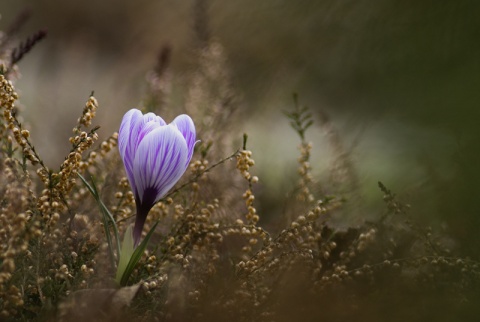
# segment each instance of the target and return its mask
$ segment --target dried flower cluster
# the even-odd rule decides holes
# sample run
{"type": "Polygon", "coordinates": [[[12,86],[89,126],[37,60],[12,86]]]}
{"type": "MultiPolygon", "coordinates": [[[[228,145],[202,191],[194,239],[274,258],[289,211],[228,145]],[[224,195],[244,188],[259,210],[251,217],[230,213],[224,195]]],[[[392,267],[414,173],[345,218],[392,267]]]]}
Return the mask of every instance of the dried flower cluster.
{"type": "MultiPolygon", "coordinates": [[[[18,108],[14,105],[18,98],[12,83],[0,74],[1,87],[0,92],[2,139],[1,157],[2,161],[2,231],[0,244],[2,248],[0,293],[2,304],[1,314],[4,319],[16,316],[30,316],[25,311],[32,303],[50,301],[51,295],[66,294],[62,284],[75,285],[87,287],[86,277],[93,272],[94,258],[94,250],[98,248],[98,241],[90,235],[93,231],[90,220],[87,216],[74,213],[72,209],[80,210],[79,206],[82,205],[81,194],[74,190],[76,179],[83,153],[91,147],[97,138],[95,131],[82,132],[72,140],[72,149],[59,168],[59,172],[54,172],[45,166],[30,140],[30,132],[24,129],[18,118],[18,108]],[[70,196],[73,190],[77,196],[70,196]]],[[[92,96],[87,104],[97,103],[92,96]]]]}

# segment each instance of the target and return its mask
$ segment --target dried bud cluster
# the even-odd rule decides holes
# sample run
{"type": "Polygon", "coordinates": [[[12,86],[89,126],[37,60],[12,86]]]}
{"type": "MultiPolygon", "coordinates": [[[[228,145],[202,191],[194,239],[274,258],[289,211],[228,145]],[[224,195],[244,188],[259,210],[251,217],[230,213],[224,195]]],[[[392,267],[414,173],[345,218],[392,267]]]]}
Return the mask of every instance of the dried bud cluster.
{"type": "Polygon", "coordinates": [[[80,131],[80,124],[85,126],[90,125],[91,117],[95,115],[95,111],[98,105],[94,97],[90,97],[85,107],[83,116],[79,120],[79,126],[73,129],[78,134],[69,140],[72,145],[72,149],[61,165],[58,173],[53,172],[45,167],[41,167],[36,171],[45,186],[39,199],[38,209],[49,218],[48,226],[54,226],[60,217],[60,212],[64,211],[66,206],[65,201],[65,197],[72,189],[75,186],[78,172],[86,167],[81,155],[91,148],[96,140],[98,140],[98,135],[95,128],[89,132],[80,131]]]}
{"type": "Polygon", "coordinates": [[[315,199],[313,195],[310,190],[312,182],[312,178],[310,162],[310,152],[312,148],[312,144],[302,141],[299,147],[300,151],[300,156],[298,159],[299,165],[298,172],[300,176],[299,183],[299,191],[297,197],[299,201],[305,202],[309,203],[314,201],[315,199]]]}
{"type": "MultiPolygon", "coordinates": [[[[70,192],[75,188],[75,182],[82,160],[82,154],[92,147],[94,142],[98,137],[94,130],[88,132],[78,130],[76,136],[71,139],[72,149],[57,173],[48,169],[41,160],[30,140],[30,132],[23,128],[17,116],[18,112],[15,102],[18,98],[11,82],[0,74],[0,137],[1,141],[0,190],[3,199],[0,205],[0,297],[1,307],[0,314],[2,319],[10,319],[18,315],[24,304],[33,305],[26,299],[36,297],[42,303],[53,296],[59,297],[47,292],[56,283],[78,284],[79,287],[88,287],[87,277],[93,277],[94,257],[98,248],[98,240],[89,233],[95,230],[86,217],[70,213],[70,208],[85,204],[85,191],[77,190],[69,197],[70,192]],[[41,165],[36,170],[39,180],[32,180],[29,166],[27,160],[32,166],[41,165]],[[20,287],[16,284],[17,272],[26,270],[20,287]],[[71,218],[59,229],[60,219],[68,213],[71,218]],[[40,190],[40,196],[35,194],[40,190]]],[[[83,126],[89,126],[97,105],[95,98],[91,97],[79,122],[83,126]]],[[[108,149],[117,142],[110,142],[108,149]]],[[[63,290],[64,294],[71,290],[63,290]]],[[[102,147],[105,152],[108,147],[102,147]]]]}
{"type": "Polygon", "coordinates": [[[237,155],[237,168],[240,172],[243,178],[247,180],[249,184],[249,187],[242,196],[245,201],[246,206],[248,211],[245,216],[247,223],[255,225],[260,219],[255,208],[253,204],[255,197],[252,191],[252,184],[257,183],[259,178],[251,175],[249,171],[250,167],[254,166],[255,162],[251,157],[252,152],[248,150],[241,150],[237,155]]]}
{"type": "Polygon", "coordinates": [[[77,123],[77,127],[73,128],[74,133],[78,133],[81,132],[81,128],[83,127],[87,128],[90,127],[92,121],[96,114],[96,111],[98,107],[98,103],[94,96],[93,95],[89,97],[89,98],[85,105],[84,110],[83,108],[82,116],[78,118],[77,123]]]}
{"type": "MultiPolygon", "coordinates": [[[[113,134],[100,144],[99,148],[95,150],[90,152],[85,160],[80,161],[79,169],[83,171],[88,168],[92,173],[96,173],[98,168],[94,167],[97,159],[104,158],[117,146],[118,132],[113,133],[113,134]]],[[[98,139],[98,135],[95,133],[93,133],[92,136],[95,141],[98,139]]],[[[88,149],[92,146],[88,146],[87,149],[88,149]]],[[[86,132],[81,132],[84,133],[86,132]]]]}
{"type": "Polygon", "coordinates": [[[8,128],[12,133],[16,143],[18,144],[25,158],[35,165],[40,161],[36,152],[29,140],[30,135],[29,131],[22,128],[22,126],[16,117],[16,112],[15,101],[19,98],[13,87],[12,82],[8,80],[2,75],[0,75],[0,105],[3,109],[3,117],[5,121],[2,125],[3,133],[6,134],[4,129],[8,128]]]}
{"type": "Polygon", "coordinates": [[[200,160],[196,160],[191,162],[189,166],[192,173],[197,179],[192,185],[193,195],[193,199],[195,199],[199,197],[200,184],[199,180],[205,182],[207,179],[207,175],[205,171],[209,165],[209,161],[203,158],[200,160]]]}

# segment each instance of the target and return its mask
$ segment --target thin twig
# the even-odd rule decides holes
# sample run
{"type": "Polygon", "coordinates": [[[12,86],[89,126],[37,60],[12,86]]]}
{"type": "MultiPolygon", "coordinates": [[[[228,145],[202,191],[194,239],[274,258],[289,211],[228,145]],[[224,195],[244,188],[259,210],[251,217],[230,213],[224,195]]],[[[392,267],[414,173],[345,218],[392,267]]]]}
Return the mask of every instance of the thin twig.
{"type": "Polygon", "coordinates": [[[192,178],[188,181],[177,188],[173,190],[160,200],[159,202],[165,200],[172,195],[176,193],[188,185],[189,185],[195,182],[204,174],[210,171],[214,168],[222,164],[236,156],[240,151],[241,150],[237,150],[236,152],[229,156],[221,160],[207,168],[205,170],[198,173],[192,178]]]}

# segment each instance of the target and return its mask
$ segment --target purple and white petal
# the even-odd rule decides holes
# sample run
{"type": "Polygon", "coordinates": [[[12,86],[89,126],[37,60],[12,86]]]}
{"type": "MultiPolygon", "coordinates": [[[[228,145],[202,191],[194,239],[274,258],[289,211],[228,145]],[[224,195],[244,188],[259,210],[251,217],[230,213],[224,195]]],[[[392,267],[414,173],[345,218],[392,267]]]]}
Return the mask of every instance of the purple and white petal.
{"type": "MultiPolygon", "coordinates": [[[[130,134],[132,130],[132,126],[137,123],[138,119],[143,118],[142,114],[139,110],[135,109],[131,109],[123,117],[119,131],[118,141],[119,151],[121,156],[123,160],[131,158],[131,155],[126,151],[129,147],[130,139],[130,134]]],[[[130,159],[133,160],[133,157],[130,159]]]]}
{"type": "Polygon", "coordinates": [[[165,195],[181,177],[186,169],[186,163],[189,153],[185,139],[177,128],[173,124],[156,128],[143,137],[139,145],[133,164],[133,174],[140,202],[144,202],[144,196],[141,194],[148,189],[154,189],[156,194],[155,202],[165,195]]]}
{"type": "Polygon", "coordinates": [[[122,120],[119,132],[119,151],[124,163],[128,179],[135,193],[138,193],[133,173],[133,163],[139,143],[141,142],[144,136],[157,127],[166,125],[165,121],[160,117],[152,113],[148,113],[144,115],[137,109],[130,109],[125,115],[122,120]]]}
{"type": "Polygon", "coordinates": [[[136,147],[131,145],[130,142],[132,130],[133,128],[143,117],[142,113],[136,109],[131,109],[124,115],[119,131],[118,139],[118,143],[120,155],[123,161],[126,171],[127,177],[134,193],[136,193],[136,189],[133,174],[133,162],[135,155],[136,147]]]}
{"type": "MultiPolygon", "coordinates": [[[[130,154],[133,156],[132,161],[133,161],[135,154],[137,148],[144,137],[148,132],[147,130],[151,130],[153,128],[145,126],[149,123],[154,122],[150,124],[157,124],[160,126],[166,125],[165,121],[161,117],[157,116],[153,113],[148,113],[139,118],[135,119],[135,124],[132,124],[131,127],[129,147],[133,150],[130,151],[134,153],[130,154]]],[[[139,111],[140,115],[142,113],[139,111]]]]}
{"type": "Polygon", "coordinates": [[[194,124],[192,119],[186,114],[183,114],[176,117],[172,122],[172,124],[175,124],[180,132],[181,132],[186,141],[189,153],[186,163],[187,167],[190,161],[193,154],[195,143],[196,145],[196,132],[194,124]]]}

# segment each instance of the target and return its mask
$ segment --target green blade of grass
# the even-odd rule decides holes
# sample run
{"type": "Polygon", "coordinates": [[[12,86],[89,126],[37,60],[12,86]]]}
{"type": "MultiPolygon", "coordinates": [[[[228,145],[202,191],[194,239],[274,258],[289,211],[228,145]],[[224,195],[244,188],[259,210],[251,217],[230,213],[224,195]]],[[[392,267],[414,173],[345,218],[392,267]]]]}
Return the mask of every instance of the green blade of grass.
{"type": "Polygon", "coordinates": [[[118,235],[118,229],[116,225],[115,221],[112,215],[108,209],[100,198],[97,188],[92,177],[92,185],[90,185],[84,177],[80,173],[76,173],[90,192],[96,201],[102,213],[102,218],[104,225],[105,234],[107,239],[107,243],[109,248],[109,252],[111,264],[114,269],[116,267],[113,246],[112,238],[110,234],[109,227],[110,223],[112,225],[116,241],[117,254],[120,254],[120,243],[118,235]]]}
{"type": "Polygon", "coordinates": [[[127,282],[135,267],[141,258],[145,250],[149,240],[153,234],[154,231],[159,222],[157,221],[150,230],[144,239],[138,246],[134,251],[120,279],[120,281],[118,281],[118,275],[117,278],[117,282],[119,282],[120,286],[126,286],[127,282]]]}

